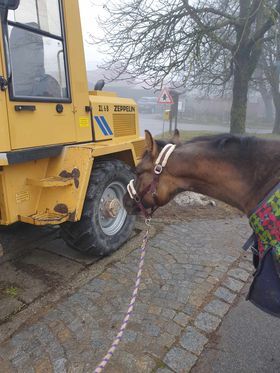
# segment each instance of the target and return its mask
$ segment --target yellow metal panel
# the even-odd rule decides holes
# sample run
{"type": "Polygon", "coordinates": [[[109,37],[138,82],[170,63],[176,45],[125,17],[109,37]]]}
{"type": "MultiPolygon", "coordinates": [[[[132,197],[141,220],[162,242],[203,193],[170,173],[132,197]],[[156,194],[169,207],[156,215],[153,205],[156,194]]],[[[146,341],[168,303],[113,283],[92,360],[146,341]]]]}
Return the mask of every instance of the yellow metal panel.
{"type": "Polygon", "coordinates": [[[102,140],[109,140],[116,136],[120,137],[131,136],[139,137],[138,120],[138,113],[136,104],[134,100],[125,98],[120,98],[116,96],[106,96],[104,91],[102,95],[90,96],[94,126],[94,132],[95,140],[99,141],[102,140]]]}
{"type": "MultiPolygon", "coordinates": [[[[120,143],[113,141],[109,141],[111,142],[103,143],[97,143],[99,144],[92,143],[81,145],[82,146],[92,150],[92,155],[94,158],[108,155],[112,154],[113,157],[116,153],[122,152],[128,150],[132,152],[134,151],[132,144],[133,143],[120,143]]],[[[134,157],[135,165],[136,163],[136,157],[134,157]]]]}
{"type": "Polygon", "coordinates": [[[15,109],[16,102],[9,102],[8,107],[12,149],[17,149],[42,146],[54,144],[74,142],[76,138],[74,120],[74,115],[72,109],[72,104],[63,104],[64,110],[62,114],[58,114],[56,111],[56,103],[40,103],[36,102],[32,103],[22,102],[19,104],[32,105],[36,105],[36,111],[32,112],[16,112],[15,109]]]}
{"type": "Polygon", "coordinates": [[[84,53],[79,6],[77,0],[64,0],[63,3],[65,18],[65,23],[67,39],[67,44],[69,64],[71,89],[74,106],[75,120],[76,140],[77,142],[92,141],[92,132],[90,114],[85,110],[86,106],[89,106],[88,83],[86,71],[86,67],[84,53]]]}
{"type": "Polygon", "coordinates": [[[42,213],[46,211],[54,212],[60,214],[67,214],[72,221],[80,219],[82,211],[85,196],[93,163],[92,149],[76,146],[70,146],[65,148],[61,156],[51,159],[49,163],[48,169],[46,174],[46,178],[53,177],[63,177],[72,178],[73,182],[71,186],[62,187],[46,188],[42,189],[38,208],[38,212],[42,213]]]}
{"type": "Polygon", "coordinates": [[[5,187],[3,179],[3,172],[0,172],[0,223],[3,224],[7,224],[8,222],[7,214],[8,208],[7,201],[5,198],[4,189],[5,187]]]}
{"type": "Polygon", "coordinates": [[[45,188],[54,188],[61,187],[70,186],[74,184],[74,180],[71,178],[67,178],[59,177],[53,176],[55,177],[51,177],[42,179],[27,179],[26,182],[27,185],[31,185],[40,187],[45,188]]]}
{"type": "Polygon", "coordinates": [[[129,139],[125,142],[124,139],[113,139],[112,141],[95,143],[90,143],[81,145],[79,146],[92,149],[92,155],[94,158],[108,155],[112,155],[112,157],[118,158],[118,154],[125,152],[130,152],[133,158],[133,167],[137,164],[143,153],[145,146],[145,140],[142,138],[138,138],[137,140],[129,139]]]}
{"type": "Polygon", "coordinates": [[[116,92],[106,91],[91,91],[90,90],[89,95],[96,96],[104,96],[108,97],[109,96],[113,97],[117,97],[117,93],[116,92]]]}
{"type": "Polygon", "coordinates": [[[19,220],[33,224],[39,225],[46,224],[58,224],[70,219],[74,221],[80,219],[93,162],[92,149],[77,147],[66,147],[61,155],[55,158],[36,161],[4,167],[0,173],[0,224],[10,224],[19,220]],[[59,176],[62,174],[68,174],[68,177],[59,176]]]}
{"type": "MultiPolygon", "coordinates": [[[[2,151],[6,151],[10,150],[10,143],[8,126],[7,107],[5,92],[4,92],[0,90],[0,114],[1,112],[0,119],[0,152],[2,151]]],[[[4,66],[4,58],[2,46],[2,43],[0,42],[0,75],[4,77],[6,77],[6,72],[4,66]]],[[[0,22],[0,41],[4,40],[2,38],[2,25],[0,22]]],[[[1,163],[1,158],[0,161],[1,163]]]]}
{"type": "Polygon", "coordinates": [[[171,110],[164,110],[163,115],[163,120],[167,121],[170,120],[171,110]]]}
{"type": "Polygon", "coordinates": [[[133,142],[133,145],[137,160],[142,158],[145,148],[146,143],[144,139],[140,139],[140,140],[133,142]]]}
{"type": "Polygon", "coordinates": [[[10,224],[18,221],[18,216],[24,214],[31,214],[36,212],[41,191],[36,187],[26,184],[26,178],[37,178],[39,179],[44,178],[48,163],[48,158],[43,160],[30,162],[21,164],[11,165],[3,168],[1,175],[2,183],[0,193],[4,196],[3,198],[5,202],[5,220],[1,220],[1,224],[10,224]]]}
{"type": "Polygon", "coordinates": [[[34,225],[41,226],[48,224],[49,225],[55,225],[63,223],[67,221],[68,221],[68,214],[60,214],[47,211],[45,212],[33,214],[29,216],[20,216],[19,219],[22,223],[23,222],[34,225]]]}
{"type": "Polygon", "coordinates": [[[136,135],[136,118],[135,114],[113,114],[113,117],[114,135],[116,137],[131,136],[136,135]]]}

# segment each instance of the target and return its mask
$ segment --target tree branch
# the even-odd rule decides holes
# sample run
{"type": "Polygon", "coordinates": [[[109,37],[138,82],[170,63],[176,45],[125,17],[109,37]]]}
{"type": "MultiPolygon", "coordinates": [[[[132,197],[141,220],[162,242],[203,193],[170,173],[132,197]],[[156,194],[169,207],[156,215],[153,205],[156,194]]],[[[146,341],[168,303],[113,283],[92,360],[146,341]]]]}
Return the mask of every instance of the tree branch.
{"type": "Polygon", "coordinates": [[[197,9],[196,9],[189,5],[188,0],[183,0],[184,5],[188,15],[192,18],[199,27],[201,31],[208,35],[211,39],[225,48],[231,51],[235,50],[234,49],[234,45],[219,37],[213,32],[216,30],[218,30],[225,27],[231,23],[228,20],[220,23],[220,24],[213,26],[215,27],[210,27],[204,24],[198,15],[197,9]]]}
{"type": "Polygon", "coordinates": [[[260,40],[271,27],[275,24],[277,19],[278,19],[280,11],[280,0],[278,0],[276,7],[271,9],[271,13],[269,17],[260,29],[257,30],[253,36],[252,36],[248,45],[249,48],[252,48],[253,45],[260,40]]]}

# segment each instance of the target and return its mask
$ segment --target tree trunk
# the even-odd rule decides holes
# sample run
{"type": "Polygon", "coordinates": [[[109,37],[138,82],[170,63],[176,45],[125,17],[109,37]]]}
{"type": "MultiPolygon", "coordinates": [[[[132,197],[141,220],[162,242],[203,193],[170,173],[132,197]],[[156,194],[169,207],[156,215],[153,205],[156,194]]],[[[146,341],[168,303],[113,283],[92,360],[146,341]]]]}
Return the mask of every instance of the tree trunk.
{"type": "Polygon", "coordinates": [[[279,74],[277,70],[274,66],[273,68],[270,81],[271,89],[275,111],[275,115],[273,133],[278,134],[280,134],[280,101],[279,82],[279,74]]]}
{"type": "Polygon", "coordinates": [[[272,123],[273,121],[273,104],[272,97],[271,93],[267,90],[266,85],[261,82],[259,86],[259,88],[265,108],[265,119],[268,123],[272,123]]]}
{"type": "Polygon", "coordinates": [[[249,83],[248,75],[247,71],[246,64],[238,63],[235,68],[234,74],[233,91],[233,100],[232,102],[231,113],[230,132],[233,134],[244,134],[245,132],[246,115],[247,107],[247,102],[249,83]]]}
{"type": "Polygon", "coordinates": [[[275,108],[275,118],[273,132],[275,134],[280,134],[280,95],[278,98],[278,104],[275,108]]]}
{"type": "Polygon", "coordinates": [[[273,99],[275,110],[275,115],[273,133],[276,134],[280,134],[280,102],[279,83],[279,77],[273,84],[272,91],[273,95],[273,99]]]}
{"type": "MultiPolygon", "coordinates": [[[[263,46],[262,36],[257,36],[252,43],[252,36],[250,36],[252,25],[249,20],[250,8],[252,2],[248,0],[239,0],[240,12],[240,19],[243,20],[237,28],[236,46],[236,50],[233,54],[234,70],[233,93],[233,99],[231,111],[231,115],[230,132],[233,134],[244,134],[246,129],[246,119],[249,83],[258,63],[262,52],[263,46]]],[[[258,31],[262,30],[264,23],[264,5],[261,1],[257,13],[253,13],[256,15],[256,29],[255,36],[258,35],[258,31]]]]}

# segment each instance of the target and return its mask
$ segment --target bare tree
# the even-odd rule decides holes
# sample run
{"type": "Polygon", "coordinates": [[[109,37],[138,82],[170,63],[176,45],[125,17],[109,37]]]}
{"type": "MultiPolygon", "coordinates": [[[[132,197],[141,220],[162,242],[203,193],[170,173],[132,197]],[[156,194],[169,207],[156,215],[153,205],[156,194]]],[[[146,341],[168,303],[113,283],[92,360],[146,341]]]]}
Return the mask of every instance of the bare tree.
{"type": "Polygon", "coordinates": [[[104,46],[103,50],[108,57],[103,66],[108,70],[116,72],[111,78],[120,79],[124,73],[134,79],[140,79],[153,87],[158,87],[171,81],[184,86],[188,80],[198,78],[203,87],[202,76],[208,71],[211,77],[210,81],[213,86],[225,85],[233,75],[233,99],[231,113],[231,133],[244,133],[245,129],[248,88],[250,80],[259,60],[267,31],[274,25],[280,10],[280,0],[196,0],[191,3],[187,0],[123,0],[122,2],[110,3],[106,4],[107,16],[99,22],[104,31],[104,36],[99,42],[104,46]]]}
{"type": "Polygon", "coordinates": [[[271,42],[267,43],[266,44],[263,55],[261,59],[261,66],[263,67],[264,75],[268,83],[269,83],[274,105],[275,111],[275,115],[273,133],[280,134],[280,95],[279,88],[280,80],[279,82],[280,64],[280,36],[277,31],[275,36],[276,42],[272,39],[271,42]]]}
{"type": "Polygon", "coordinates": [[[269,32],[266,38],[266,42],[264,44],[262,54],[252,79],[252,88],[259,91],[261,94],[267,110],[272,114],[273,112],[272,101],[274,105],[274,124],[273,133],[280,133],[280,82],[279,78],[280,72],[280,26],[278,21],[277,23],[277,27],[269,32]]]}

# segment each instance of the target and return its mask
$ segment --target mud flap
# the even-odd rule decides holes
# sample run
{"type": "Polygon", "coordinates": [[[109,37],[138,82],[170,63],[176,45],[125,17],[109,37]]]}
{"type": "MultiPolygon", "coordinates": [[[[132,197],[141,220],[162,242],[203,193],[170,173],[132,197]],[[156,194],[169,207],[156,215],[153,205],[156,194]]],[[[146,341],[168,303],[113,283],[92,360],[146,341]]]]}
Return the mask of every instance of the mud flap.
{"type": "Polygon", "coordinates": [[[277,317],[280,317],[280,279],[274,259],[273,248],[269,248],[265,253],[263,257],[260,261],[258,268],[256,272],[247,297],[247,300],[251,301],[252,303],[263,311],[277,317]]]}

